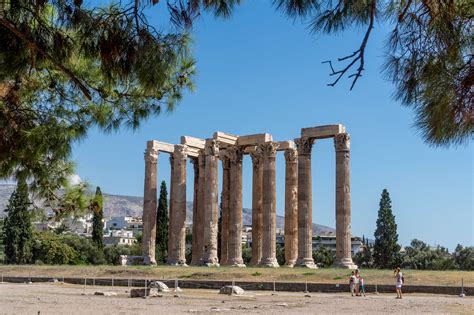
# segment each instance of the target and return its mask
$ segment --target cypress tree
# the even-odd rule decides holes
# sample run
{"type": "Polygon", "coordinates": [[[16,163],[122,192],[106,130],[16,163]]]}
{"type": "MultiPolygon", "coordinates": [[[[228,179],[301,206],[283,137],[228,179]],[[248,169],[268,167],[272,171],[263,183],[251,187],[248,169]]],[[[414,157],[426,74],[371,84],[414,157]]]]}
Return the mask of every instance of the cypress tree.
{"type": "Polygon", "coordinates": [[[96,244],[99,249],[103,250],[104,245],[103,244],[103,231],[104,227],[103,216],[103,199],[100,187],[97,187],[95,196],[91,204],[91,209],[93,212],[92,241],[96,244]]]}
{"type": "Polygon", "coordinates": [[[167,187],[165,181],[162,181],[160,188],[160,195],[158,204],[157,215],[156,241],[156,253],[157,259],[165,263],[166,259],[168,248],[168,220],[169,222],[168,213],[168,198],[167,187]]]}
{"type": "Polygon", "coordinates": [[[392,268],[397,266],[400,262],[400,257],[399,253],[400,247],[398,243],[397,225],[395,221],[395,217],[392,212],[390,196],[387,189],[383,189],[379,206],[378,217],[376,224],[376,230],[374,234],[375,238],[374,250],[373,255],[375,266],[379,268],[392,268]]]}
{"type": "Polygon", "coordinates": [[[31,214],[28,210],[31,204],[28,198],[28,188],[25,181],[19,181],[16,190],[12,193],[6,210],[7,216],[4,222],[3,241],[5,249],[5,262],[11,264],[22,264],[31,263],[33,239],[32,233],[31,214]]]}

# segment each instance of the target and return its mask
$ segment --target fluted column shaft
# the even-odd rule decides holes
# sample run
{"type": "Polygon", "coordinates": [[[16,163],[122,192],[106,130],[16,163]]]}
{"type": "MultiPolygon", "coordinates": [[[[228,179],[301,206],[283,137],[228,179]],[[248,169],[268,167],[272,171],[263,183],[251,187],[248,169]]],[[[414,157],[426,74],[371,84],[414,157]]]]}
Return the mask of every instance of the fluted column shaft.
{"type": "Polygon", "coordinates": [[[336,156],[336,260],[334,266],[346,268],[355,269],[358,267],[352,262],[351,251],[351,214],[350,191],[350,135],[346,133],[335,135],[334,141],[336,156]]]}
{"type": "Polygon", "coordinates": [[[148,265],[152,265],[156,264],[155,253],[156,224],[157,202],[157,169],[158,151],[153,148],[153,142],[149,141],[147,144],[147,148],[144,155],[145,163],[144,196],[143,215],[142,253],[144,260],[144,264],[148,265]]]}
{"type": "Polygon", "coordinates": [[[209,266],[219,265],[217,253],[218,220],[218,152],[219,152],[216,140],[213,139],[206,141],[205,154],[205,177],[204,200],[204,248],[203,263],[209,266]]]}
{"type": "Polygon", "coordinates": [[[192,221],[196,223],[196,228],[194,231],[194,224],[193,227],[193,233],[192,237],[193,243],[196,237],[196,245],[192,249],[192,265],[201,265],[204,253],[203,251],[204,245],[204,198],[205,176],[205,157],[204,150],[200,150],[198,157],[198,171],[199,175],[198,177],[197,198],[194,199],[197,201],[197,219],[192,221]]]}
{"type": "Polygon", "coordinates": [[[167,262],[169,262],[171,257],[172,257],[171,250],[173,245],[172,244],[176,241],[174,238],[175,236],[173,232],[174,230],[174,218],[175,214],[173,208],[173,200],[175,200],[174,191],[175,184],[174,163],[174,158],[173,154],[170,154],[169,158],[170,164],[170,192],[169,213],[168,236],[168,245],[167,258],[167,262]]]}
{"type": "Polygon", "coordinates": [[[252,188],[252,253],[251,264],[256,265],[260,263],[262,255],[263,222],[262,197],[263,174],[262,159],[262,155],[261,150],[257,149],[250,153],[252,160],[253,167],[252,188]]]}
{"type": "Polygon", "coordinates": [[[279,265],[276,258],[276,185],[275,181],[276,177],[275,163],[277,143],[270,142],[259,145],[262,151],[263,163],[263,181],[262,188],[263,194],[262,198],[263,220],[263,231],[262,256],[260,264],[269,267],[278,267],[279,265]]]}
{"type": "Polygon", "coordinates": [[[287,149],[284,154],[286,163],[285,176],[285,221],[284,226],[285,248],[285,265],[291,267],[295,265],[298,255],[298,188],[298,155],[296,149],[287,149]]]}
{"type": "Polygon", "coordinates": [[[242,163],[243,153],[241,148],[235,146],[228,149],[228,152],[230,160],[230,183],[229,188],[230,192],[229,203],[229,231],[228,254],[228,258],[227,265],[242,267],[244,266],[242,256],[242,163]]]}
{"type": "Polygon", "coordinates": [[[192,230],[192,256],[191,265],[198,265],[201,259],[201,254],[199,248],[199,244],[201,236],[198,232],[199,228],[200,219],[199,208],[199,192],[198,194],[199,186],[199,163],[198,158],[193,158],[191,161],[194,167],[194,179],[193,202],[193,207],[192,230]]]}
{"type": "Polygon", "coordinates": [[[295,140],[298,152],[298,256],[296,265],[312,268],[317,268],[312,257],[312,185],[311,162],[311,152],[314,139],[300,138],[295,140]]]}
{"type": "Polygon", "coordinates": [[[223,173],[222,182],[221,207],[221,242],[221,246],[220,261],[221,265],[227,264],[228,258],[228,251],[229,229],[229,201],[230,171],[230,162],[229,157],[225,154],[221,154],[222,166],[223,173]]]}
{"type": "Polygon", "coordinates": [[[171,220],[172,224],[171,235],[172,237],[170,253],[168,257],[168,263],[174,265],[186,265],[185,250],[185,243],[186,231],[185,227],[186,213],[186,162],[187,160],[186,145],[175,145],[173,156],[174,167],[173,168],[173,199],[171,200],[172,206],[172,216],[171,220]]]}

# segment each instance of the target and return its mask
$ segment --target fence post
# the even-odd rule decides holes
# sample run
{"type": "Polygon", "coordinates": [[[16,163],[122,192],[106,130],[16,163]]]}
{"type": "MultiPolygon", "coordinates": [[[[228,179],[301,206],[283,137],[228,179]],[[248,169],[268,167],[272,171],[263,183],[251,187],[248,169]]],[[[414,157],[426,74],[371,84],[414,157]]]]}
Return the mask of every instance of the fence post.
{"type": "Polygon", "coordinates": [[[275,294],[276,290],[275,279],[274,281],[273,279],[273,291],[275,294]]]}
{"type": "Polygon", "coordinates": [[[378,293],[377,288],[377,284],[375,284],[375,293],[378,293]]]}
{"type": "Polygon", "coordinates": [[[235,284],[235,280],[233,278],[232,280],[232,284],[231,293],[231,297],[233,294],[235,284]]]}
{"type": "Polygon", "coordinates": [[[308,293],[308,286],[306,281],[305,284],[305,293],[308,293]]]}
{"type": "Polygon", "coordinates": [[[461,280],[461,292],[460,297],[465,297],[464,288],[463,281],[463,277],[461,280]]]}
{"type": "Polygon", "coordinates": [[[85,296],[86,287],[87,279],[87,278],[86,276],[84,279],[84,285],[83,290],[85,296]]]}
{"type": "Polygon", "coordinates": [[[148,297],[147,296],[147,280],[145,277],[144,288],[145,291],[144,292],[144,298],[148,297]]]}
{"type": "Polygon", "coordinates": [[[1,275],[1,282],[3,285],[3,272],[1,275]]]}
{"type": "Polygon", "coordinates": [[[112,276],[112,289],[114,289],[114,276],[112,276]]]}

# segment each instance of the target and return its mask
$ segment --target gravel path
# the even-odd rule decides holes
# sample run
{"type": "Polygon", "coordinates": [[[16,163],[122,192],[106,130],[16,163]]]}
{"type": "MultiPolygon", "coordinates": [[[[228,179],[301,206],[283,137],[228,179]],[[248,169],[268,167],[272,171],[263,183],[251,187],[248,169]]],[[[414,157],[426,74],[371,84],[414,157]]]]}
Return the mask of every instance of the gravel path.
{"type": "Polygon", "coordinates": [[[227,296],[221,295],[215,290],[184,290],[178,293],[164,293],[162,297],[148,298],[128,298],[129,294],[126,288],[96,287],[87,287],[57,283],[39,284],[0,284],[0,314],[118,314],[168,314],[197,313],[201,314],[214,313],[240,314],[247,313],[274,314],[326,314],[330,313],[375,314],[387,313],[412,314],[426,313],[439,314],[453,313],[458,314],[474,314],[474,297],[461,298],[454,296],[411,294],[406,296],[401,300],[394,299],[394,295],[382,294],[364,297],[351,297],[345,294],[310,293],[308,297],[303,293],[276,292],[278,293],[248,291],[242,296],[227,296]],[[93,293],[97,291],[108,292],[115,292],[117,296],[98,296],[93,293]]]}

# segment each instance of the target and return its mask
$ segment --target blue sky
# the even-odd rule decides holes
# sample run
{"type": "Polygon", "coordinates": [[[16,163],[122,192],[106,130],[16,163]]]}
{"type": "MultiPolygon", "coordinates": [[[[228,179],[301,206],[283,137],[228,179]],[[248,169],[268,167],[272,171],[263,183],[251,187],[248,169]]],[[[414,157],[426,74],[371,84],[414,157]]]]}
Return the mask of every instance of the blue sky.
{"type": "MultiPolygon", "coordinates": [[[[196,92],[187,94],[174,112],[151,118],[137,131],[126,130],[110,135],[92,131],[88,138],[75,146],[74,158],[79,176],[108,193],[141,196],[143,192],[144,165],[143,154],[147,140],[154,139],[178,144],[181,134],[207,138],[216,130],[241,135],[267,132],[273,135],[274,140],[286,140],[298,137],[303,127],[340,123],[344,124],[352,137],[351,152],[352,234],[373,237],[380,195],[384,187],[389,190],[398,228],[400,242],[406,246],[414,237],[432,244],[441,244],[452,250],[458,242],[467,245],[474,245],[473,218],[473,158],[472,145],[454,148],[432,148],[424,143],[413,125],[414,114],[392,99],[393,86],[382,79],[383,49],[389,27],[377,24],[367,47],[366,70],[353,91],[349,91],[351,81],[344,79],[335,87],[326,86],[331,80],[328,67],[320,62],[343,56],[357,48],[364,31],[351,30],[336,36],[311,35],[304,23],[287,19],[263,1],[244,3],[228,21],[204,15],[195,25],[193,51],[197,61],[196,92]]],[[[316,223],[335,226],[335,156],[332,140],[320,140],[313,147],[313,219],[316,223]]],[[[284,210],[284,154],[277,156],[277,208],[280,215],[284,210]]],[[[244,207],[251,208],[251,161],[247,156],[244,160],[243,197],[244,207]]],[[[161,154],[158,163],[158,178],[169,182],[169,161],[166,154],[161,154]]],[[[150,22],[159,26],[157,15],[165,9],[163,2],[149,10],[150,22]]],[[[188,200],[192,200],[193,168],[188,164],[188,200]]]]}

